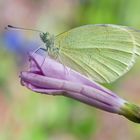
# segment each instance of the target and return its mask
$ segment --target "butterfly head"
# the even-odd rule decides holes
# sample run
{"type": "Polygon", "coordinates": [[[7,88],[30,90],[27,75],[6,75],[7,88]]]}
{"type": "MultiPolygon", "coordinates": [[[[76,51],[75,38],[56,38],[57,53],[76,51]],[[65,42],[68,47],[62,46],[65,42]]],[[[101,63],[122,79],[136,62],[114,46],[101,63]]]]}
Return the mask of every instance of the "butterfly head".
{"type": "Polygon", "coordinates": [[[43,42],[43,44],[44,42],[47,50],[51,47],[52,43],[52,39],[49,33],[47,32],[45,33],[40,33],[40,37],[43,42]]]}
{"type": "Polygon", "coordinates": [[[50,57],[54,58],[58,58],[57,57],[59,53],[59,48],[57,48],[54,44],[54,36],[50,35],[47,31],[46,33],[40,33],[40,37],[43,42],[45,43],[46,49],[50,57]]]}

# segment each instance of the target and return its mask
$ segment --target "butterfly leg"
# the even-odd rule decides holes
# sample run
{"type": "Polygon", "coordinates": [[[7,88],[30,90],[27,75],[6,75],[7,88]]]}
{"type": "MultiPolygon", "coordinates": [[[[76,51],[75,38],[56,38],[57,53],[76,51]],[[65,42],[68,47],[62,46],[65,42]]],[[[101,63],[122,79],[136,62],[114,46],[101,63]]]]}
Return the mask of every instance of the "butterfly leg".
{"type": "MultiPolygon", "coordinates": [[[[69,70],[65,65],[63,62],[63,61],[60,56],[59,54],[59,50],[56,54],[55,59],[56,61],[62,64],[64,68],[64,72],[65,74],[69,74],[69,70]]],[[[60,41],[59,43],[59,48],[60,46],[60,41]]]]}
{"type": "Polygon", "coordinates": [[[69,74],[71,69],[68,69],[63,62],[63,61],[58,54],[57,61],[59,62],[63,65],[64,69],[64,71],[66,75],[69,74]]]}
{"type": "MultiPolygon", "coordinates": [[[[33,55],[39,51],[40,50],[47,51],[47,49],[40,47],[39,47],[33,51],[32,54],[33,55]]],[[[46,57],[45,57],[41,65],[42,66],[45,61],[46,57]]]]}

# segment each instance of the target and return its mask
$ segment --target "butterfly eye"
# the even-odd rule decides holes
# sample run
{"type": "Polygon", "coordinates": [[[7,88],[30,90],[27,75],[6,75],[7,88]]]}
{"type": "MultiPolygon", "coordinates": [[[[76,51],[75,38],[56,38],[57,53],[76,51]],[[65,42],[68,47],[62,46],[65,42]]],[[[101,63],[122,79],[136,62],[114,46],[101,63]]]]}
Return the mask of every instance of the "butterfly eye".
{"type": "Polygon", "coordinates": [[[48,40],[48,33],[40,33],[40,37],[43,42],[46,43],[48,40]]]}

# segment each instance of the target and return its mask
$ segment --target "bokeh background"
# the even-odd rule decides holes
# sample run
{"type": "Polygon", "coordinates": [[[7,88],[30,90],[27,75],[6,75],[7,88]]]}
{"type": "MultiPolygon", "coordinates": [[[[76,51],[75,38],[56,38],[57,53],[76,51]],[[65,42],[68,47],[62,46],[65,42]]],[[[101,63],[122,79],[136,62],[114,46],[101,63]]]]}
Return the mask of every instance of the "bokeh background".
{"type": "MultiPolygon", "coordinates": [[[[43,31],[47,31],[55,35],[70,29],[74,27],[86,24],[108,23],[125,25],[134,27],[140,29],[140,0],[0,0],[0,140],[104,140],[140,140],[140,125],[129,121],[123,117],[102,111],[79,102],[63,97],[58,97],[50,96],[34,93],[25,88],[20,85],[19,76],[20,71],[26,68],[27,53],[39,46],[39,34],[35,32],[19,30],[5,30],[4,27],[8,24],[28,28],[38,29],[43,31]]],[[[104,85],[125,99],[140,105],[140,59],[138,59],[134,67],[124,76],[115,82],[109,85],[104,85]]]]}

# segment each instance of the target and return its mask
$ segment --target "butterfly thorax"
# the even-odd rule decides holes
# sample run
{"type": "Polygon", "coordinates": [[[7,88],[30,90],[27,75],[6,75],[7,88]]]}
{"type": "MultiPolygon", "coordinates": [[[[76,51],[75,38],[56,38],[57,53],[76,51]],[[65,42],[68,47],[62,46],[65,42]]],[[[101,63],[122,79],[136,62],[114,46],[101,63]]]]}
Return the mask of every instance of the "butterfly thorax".
{"type": "Polygon", "coordinates": [[[58,56],[59,52],[59,48],[56,47],[54,43],[54,36],[49,34],[48,32],[44,33],[41,33],[40,36],[41,39],[44,43],[49,56],[52,58],[56,59],[58,56]]]}

